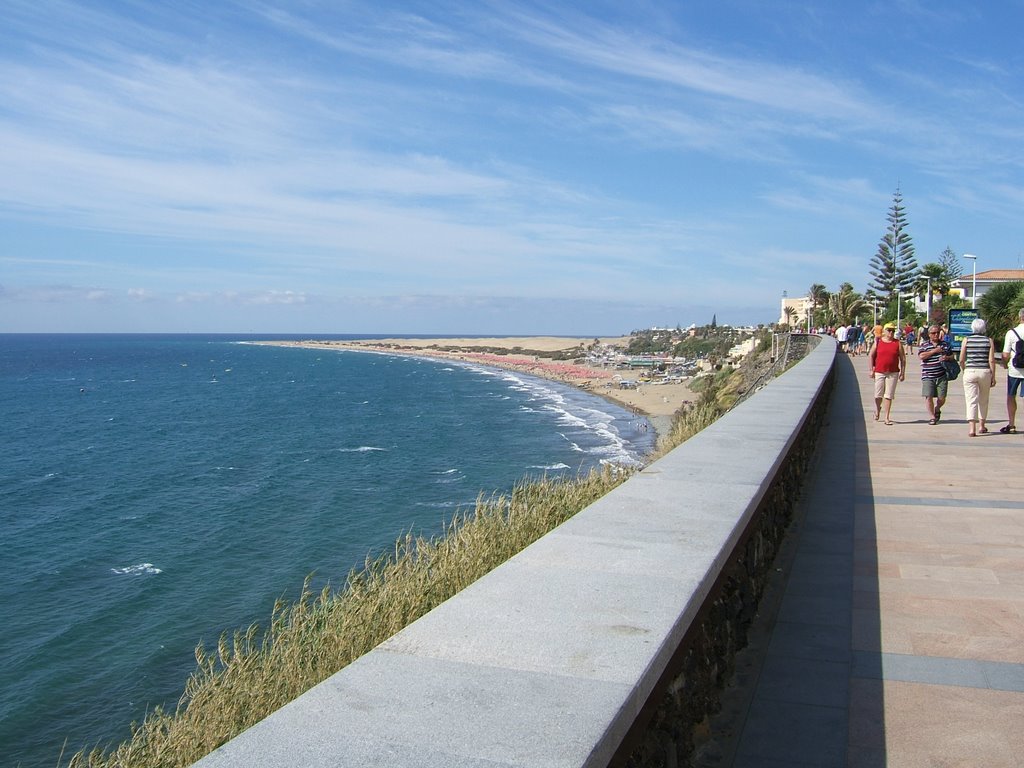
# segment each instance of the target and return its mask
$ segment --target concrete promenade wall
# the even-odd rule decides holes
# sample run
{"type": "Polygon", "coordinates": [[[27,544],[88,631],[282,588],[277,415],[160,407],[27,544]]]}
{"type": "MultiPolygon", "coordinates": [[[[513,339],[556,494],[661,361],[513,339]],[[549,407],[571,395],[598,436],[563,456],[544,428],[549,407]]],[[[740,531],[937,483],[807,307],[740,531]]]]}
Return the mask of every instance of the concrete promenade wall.
{"type": "Polygon", "coordinates": [[[551,766],[664,765],[684,761],[731,668],[732,655],[741,645],[812,450],[832,379],[835,343],[827,337],[802,361],[714,424],[366,655],[197,763],[200,768],[359,766],[551,766]]]}

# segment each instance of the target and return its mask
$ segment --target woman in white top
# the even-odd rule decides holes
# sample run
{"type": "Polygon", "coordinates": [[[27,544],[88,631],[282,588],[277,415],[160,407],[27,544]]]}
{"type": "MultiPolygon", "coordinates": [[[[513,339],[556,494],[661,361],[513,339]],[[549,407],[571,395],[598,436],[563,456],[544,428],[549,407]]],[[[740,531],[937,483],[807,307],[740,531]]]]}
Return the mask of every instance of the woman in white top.
{"type": "Polygon", "coordinates": [[[991,339],[985,335],[986,324],[983,319],[977,318],[972,321],[971,328],[972,333],[964,339],[961,345],[959,360],[963,373],[963,382],[966,404],[966,417],[968,424],[970,437],[975,437],[979,431],[983,434],[989,431],[986,426],[990,389],[996,384],[994,353],[994,345],[991,339]]]}

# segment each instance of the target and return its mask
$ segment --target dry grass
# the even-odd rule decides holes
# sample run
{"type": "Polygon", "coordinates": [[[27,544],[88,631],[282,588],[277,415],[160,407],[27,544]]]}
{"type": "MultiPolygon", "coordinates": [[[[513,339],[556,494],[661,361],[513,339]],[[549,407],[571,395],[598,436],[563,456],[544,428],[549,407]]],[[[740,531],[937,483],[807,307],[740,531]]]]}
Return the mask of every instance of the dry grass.
{"type": "Polygon", "coordinates": [[[718,419],[725,411],[715,403],[708,403],[700,402],[695,404],[685,406],[676,413],[672,426],[668,433],[659,440],[657,448],[652,454],[651,461],[662,457],[718,419]]]}
{"type": "Polygon", "coordinates": [[[131,738],[109,751],[98,749],[73,755],[68,767],[115,768],[188,766],[382,642],[623,482],[629,472],[610,469],[570,481],[544,479],[520,483],[510,495],[478,500],[474,509],[456,516],[442,535],[429,539],[407,535],[396,542],[394,550],[351,572],[342,590],[326,587],[318,593],[310,592],[308,579],[300,598],[294,603],[278,602],[266,630],[253,625],[245,631],[223,636],[215,649],[196,648],[196,668],[174,713],[156,709],[140,724],[133,724],[131,738]]]}

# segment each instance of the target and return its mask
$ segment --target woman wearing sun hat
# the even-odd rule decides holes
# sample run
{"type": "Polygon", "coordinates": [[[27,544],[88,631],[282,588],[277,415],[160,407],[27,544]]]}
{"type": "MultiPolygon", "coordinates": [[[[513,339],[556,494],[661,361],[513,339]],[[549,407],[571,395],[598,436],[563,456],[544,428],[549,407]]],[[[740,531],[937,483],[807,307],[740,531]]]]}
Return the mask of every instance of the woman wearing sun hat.
{"type": "Polygon", "coordinates": [[[883,399],[886,405],[885,424],[892,425],[891,414],[891,407],[898,381],[904,380],[906,371],[906,355],[903,346],[895,337],[896,327],[895,323],[889,322],[884,325],[882,336],[869,352],[869,376],[874,379],[874,395],[875,401],[874,420],[879,421],[883,399]]]}

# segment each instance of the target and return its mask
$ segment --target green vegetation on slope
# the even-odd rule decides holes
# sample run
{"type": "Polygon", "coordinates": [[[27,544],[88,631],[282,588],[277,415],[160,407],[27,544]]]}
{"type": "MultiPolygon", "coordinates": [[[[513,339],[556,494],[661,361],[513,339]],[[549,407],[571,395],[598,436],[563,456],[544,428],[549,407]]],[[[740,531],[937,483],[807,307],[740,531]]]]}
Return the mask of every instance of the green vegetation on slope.
{"type": "Polygon", "coordinates": [[[660,458],[714,422],[732,407],[741,393],[743,378],[736,370],[724,369],[713,374],[698,378],[690,386],[691,391],[700,396],[695,403],[682,406],[674,415],[672,425],[667,434],[660,439],[656,450],[651,458],[655,459],[660,458]]]}
{"type": "Polygon", "coordinates": [[[132,724],[133,737],[109,751],[98,749],[74,755],[67,766],[117,768],[187,766],[358,658],[620,484],[630,473],[621,469],[608,468],[577,479],[523,481],[507,496],[479,498],[473,511],[455,516],[442,536],[429,539],[407,535],[396,542],[394,551],[366,563],[362,570],[351,572],[343,589],[311,593],[306,587],[297,602],[276,605],[266,631],[255,625],[230,637],[222,636],[215,651],[196,648],[197,668],[186,684],[184,695],[174,713],[156,709],[140,724],[132,724]]]}
{"type": "Polygon", "coordinates": [[[693,334],[678,328],[674,330],[656,329],[633,331],[625,354],[638,356],[647,355],[670,355],[675,357],[692,359],[701,358],[721,359],[726,357],[730,348],[740,340],[742,335],[739,330],[726,326],[709,325],[693,330],[693,334]]]}

